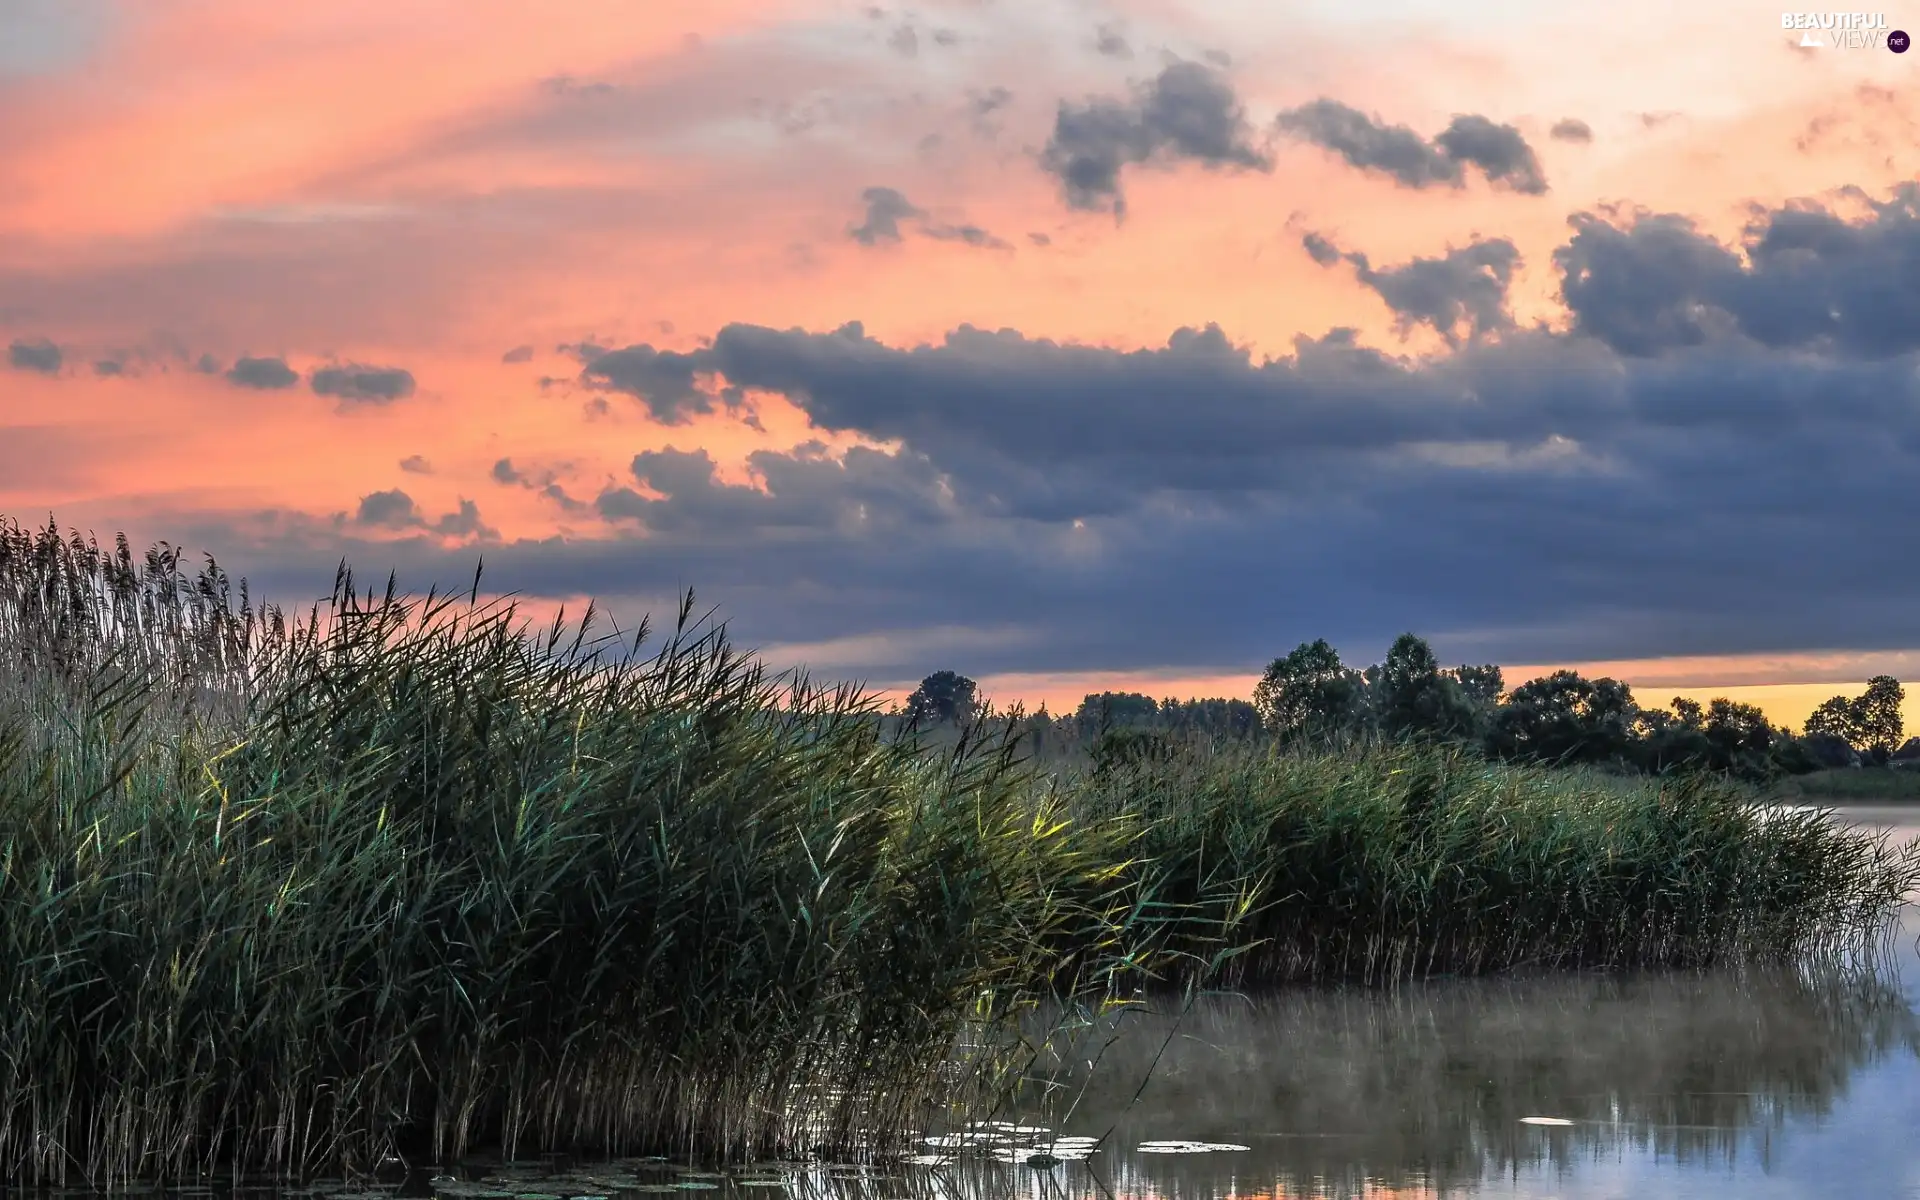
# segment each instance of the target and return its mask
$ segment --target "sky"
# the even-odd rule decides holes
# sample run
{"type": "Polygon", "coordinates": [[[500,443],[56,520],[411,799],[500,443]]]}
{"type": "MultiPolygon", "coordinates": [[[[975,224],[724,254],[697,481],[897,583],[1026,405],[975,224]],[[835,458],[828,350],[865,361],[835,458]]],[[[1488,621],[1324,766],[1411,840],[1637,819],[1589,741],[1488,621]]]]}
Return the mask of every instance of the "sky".
{"type": "MultiPolygon", "coordinates": [[[[1672,5],[1198,0],[931,0],[909,5],[807,0],[332,0],[0,0],[0,515],[206,552],[291,608],[325,594],[338,561],[413,589],[483,577],[539,613],[594,597],[629,621],[689,588],[773,662],[898,690],[937,668],[970,674],[996,699],[1071,705],[1087,690],[1245,696],[1267,660],[1320,636],[1363,665],[1411,629],[1448,661],[1504,663],[1510,683],[1561,665],[1628,679],[1645,699],[1731,693],[1796,722],[1821,698],[1920,661],[1920,145],[1919,56],[1784,29],[1780,9],[1728,0],[1672,5]]],[[[1920,7],[1878,29],[1920,28],[1920,7]]]]}

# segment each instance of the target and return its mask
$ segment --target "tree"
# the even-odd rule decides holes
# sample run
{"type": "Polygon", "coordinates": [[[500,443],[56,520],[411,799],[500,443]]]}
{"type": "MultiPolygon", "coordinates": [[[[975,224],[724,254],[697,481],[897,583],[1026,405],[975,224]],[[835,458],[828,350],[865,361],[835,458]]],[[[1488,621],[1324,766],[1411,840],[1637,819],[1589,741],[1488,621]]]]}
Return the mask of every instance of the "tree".
{"type": "Polygon", "coordinates": [[[1626,684],[1607,678],[1590,680],[1570,670],[1561,670],[1517,687],[1497,715],[1488,740],[1490,750],[1498,757],[1556,762],[1606,762],[1624,759],[1633,743],[1633,729],[1639,711],[1626,684]]]}
{"type": "Polygon", "coordinates": [[[1407,632],[1396,639],[1375,678],[1375,712],[1382,731],[1392,737],[1447,738],[1471,736],[1476,724],[1476,707],[1458,681],[1442,669],[1426,640],[1407,632]]]}
{"type": "Polygon", "coordinates": [[[1853,747],[1857,740],[1854,704],[1850,698],[1843,696],[1834,696],[1818,705],[1805,723],[1804,734],[1810,738],[1836,738],[1853,747]]]}
{"type": "Polygon", "coordinates": [[[963,724],[971,720],[978,706],[977,685],[973,680],[948,669],[928,675],[906,701],[904,716],[909,725],[918,726],[941,722],[963,724]]]}
{"type": "Polygon", "coordinates": [[[1901,707],[1904,700],[1904,688],[1893,676],[1881,675],[1869,680],[1865,693],[1858,697],[1834,696],[1817,707],[1806,723],[1805,732],[1809,738],[1828,737],[1841,739],[1853,748],[1871,756],[1876,763],[1884,763],[1902,742],[1903,726],[1901,707]]]}
{"type": "Polygon", "coordinates": [[[1671,707],[1676,715],[1680,726],[1690,730],[1704,730],[1706,720],[1704,707],[1696,700],[1683,697],[1675,697],[1671,702],[1671,707]]]}
{"type": "Polygon", "coordinates": [[[1502,670],[1498,665],[1488,664],[1475,666],[1462,664],[1448,672],[1459,684],[1469,699],[1480,708],[1489,713],[1497,707],[1505,690],[1502,670]]]}
{"type": "Polygon", "coordinates": [[[1082,737],[1093,738],[1112,728],[1150,727],[1158,724],[1161,705],[1151,697],[1141,693],[1106,692],[1085,695],[1073,718],[1082,737]]]}
{"type": "Polygon", "coordinates": [[[1734,702],[1725,698],[1714,698],[1706,709],[1702,730],[1717,752],[1730,765],[1742,754],[1765,755],[1773,746],[1777,733],[1758,706],[1734,702]]]}
{"type": "Polygon", "coordinates": [[[1259,711],[1253,703],[1239,699],[1206,698],[1183,701],[1163,700],[1160,710],[1160,720],[1168,729],[1183,733],[1199,733],[1211,738],[1245,738],[1258,731],[1262,724],[1259,711]]]}
{"type": "Polygon", "coordinates": [[[1656,773],[1706,763],[1712,756],[1715,748],[1704,732],[1704,711],[1698,702],[1676,697],[1671,704],[1671,709],[1646,709],[1638,712],[1634,718],[1635,756],[1642,769],[1656,773]]]}
{"type": "Polygon", "coordinates": [[[1865,693],[1853,702],[1856,734],[1859,740],[1855,744],[1871,755],[1877,764],[1884,764],[1902,743],[1903,725],[1901,709],[1904,698],[1904,687],[1893,676],[1881,675],[1869,680],[1865,693]]]}
{"type": "Polygon", "coordinates": [[[1322,737],[1362,728],[1367,720],[1367,699],[1362,675],[1343,665],[1337,652],[1323,638],[1310,643],[1302,643],[1286,656],[1272,661],[1257,686],[1253,700],[1269,730],[1281,738],[1322,737]]]}

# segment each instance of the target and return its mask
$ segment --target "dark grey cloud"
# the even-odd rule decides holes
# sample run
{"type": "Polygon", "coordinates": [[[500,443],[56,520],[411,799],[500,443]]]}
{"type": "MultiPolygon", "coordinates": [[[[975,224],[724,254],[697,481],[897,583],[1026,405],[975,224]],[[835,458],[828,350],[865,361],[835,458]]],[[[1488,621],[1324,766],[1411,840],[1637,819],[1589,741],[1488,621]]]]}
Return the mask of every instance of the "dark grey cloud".
{"type": "Polygon", "coordinates": [[[1308,232],[1302,236],[1302,246],[1312,259],[1321,266],[1332,266],[1343,260],[1343,253],[1328,239],[1317,232],[1308,232]]]}
{"type": "Polygon", "coordinates": [[[1543,195],[1548,189],[1543,171],[1535,153],[1516,127],[1496,123],[1480,114],[1457,115],[1434,140],[1439,150],[1455,162],[1477,166],[1491,183],[1530,195],[1543,195]]]}
{"type": "Polygon", "coordinates": [[[414,395],[417,383],[411,372],[402,368],[349,364],[339,364],[315,369],[310,376],[310,387],[315,394],[347,401],[367,403],[386,403],[414,395]]]}
{"type": "Polygon", "coordinates": [[[958,31],[944,27],[935,29],[932,33],[932,39],[935,44],[944,48],[957,45],[962,39],[958,31]]]}
{"type": "Polygon", "coordinates": [[[11,368],[51,375],[59,373],[64,361],[64,356],[59,346],[46,337],[14,339],[8,347],[8,361],[11,368]]]}
{"type": "Polygon", "coordinates": [[[1308,254],[1321,265],[1330,266],[1343,260],[1351,264],[1359,281],[1379,295],[1395,315],[1402,334],[1418,323],[1431,327],[1453,345],[1496,331],[1513,328],[1507,293],[1522,256],[1509,239],[1478,240],[1437,257],[1418,257],[1400,266],[1374,268],[1364,252],[1340,252],[1326,237],[1310,232],[1301,239],[1308,254]]]}
{"type": "Polygon", "coordinates": [[[864,245],[871,246],[886,242],[896,243],[902,240],[900,221],[924,216],[923,211],[908,201],[904,194],[894,188],[877,186],[864,189],[862,199],[866,206],[865,218],[860,224],[850,227],[848,231],[850,237],[864,245]]]}
{"type": "MultiPolygon", "coordinates": [[[[614,533],[488,544],[489,586],[539,597],[594,595],[656,606],[692,583],[749,645],[815,643],[814,665],[871,678],[914,679],[928,671],[1251,670],[1300,641],[1324,635],[1354,658],[1373,658],[1404,628],[1422,630],[1449,660],[1525,662],[1828,649],[1867,652],[1920,646],[1920,527],[1906,517],[1920,480],[1920,346],[1894,352],[1865,325],[1797,343],[1760,341],[1734,315],[1647,355],[1620,350],[1595,327],[1510,329],[1432,358],[1389,355],[1338,329],[1268,361],[1211,327],[1178,331],[1161,346],[1126,351],[964,326],[927,345],[888,345],[855,325],[824,331],[731,324],[677,359],[671,378],[784,394],[821,430],[889,447],[833,452],[815,443],[751,457],[749,482],[725,478],[699,450],[647,451],[589,501],[614,533]]],[[[407,587],[470,581],[474,555],[435,545],[416,505],[386,496],[341,531],[260,520],[256,532],[185,529],[282,597],[323,593],[342,545],[369,572],[398,561],[407,587]],[[375,543],[379,530],[422,535],[375,543]]],[[[1795,206],[1764,215],[1743,255],[1726,249],[1725,302],[1799,278],[1817,295],[1870,277],[1861,263],[1879,261],[1881,293],[1897,304],[1912,280],[1899,239],[1910,218],[1891,204],[1853,221],[1795,206]]],[[[1617,304],[1695,283],[1638,240],[1660,232],[1681,257],[1700,237],[1672,218],[1584,219],[1571,234],[1617,304]]],[[[609,353],[651,363],[667,352],[632,345],[609,353]]],[[[1427,310],[1472,303],[1442,286],[1427,310]]],[[[1619,316],[1590,292],[1587,317],[1619,316]]],[[[1324,237],[1321,258],[1350,262],[1324,237]]]]}
{"type": "Polygon", "coordinates": [[[1544,194],[1548,187],[1537,156],[1517,128],[1474,114],[1458,115],[1437,135],[1429,140],[1405,125],[1390,125],[1347,104],[1324,97],[1279,114],[1276,128],[1333,152],[1358,169],[1385,174],[1404,187],[1419,189],[1441,185],[1463,187],[1466,167],[1475,167],[1494,185],[1533,195],[1544,194]]]}
{"type": "Polygon", "coordinates": [[[476,503],[465,499],[460,500],[457,509],[429,522],[412,497],[399,488],[371,493],[361,499],[353,519],[354,524],[364,527],[398,531],[420,530],[458,538],[496,538],[498,532],[483,524],[476,503]]]}
{"type": "Polygon", "coordinates": [[[433,468],[428,460],[424,456],[416,454],[409,456],[398,463],[399,468],[405,472],[413,474],[429,475],[433,474],[433,468]]]}
{"type": "Polygon", "coordinates": [[[1076,209],[1125,213],[1120,176],[1125,166],[1161,162],[1194,161],[1210,168],[1271,169],[1271,158],[1255,142],[1243,108],[1230,82],[1222,73],[1198,62],[1176,62],[1164,68],[1153,80],[1136,86],[1130,99],[1093,98],[1079,104],[1063,102],[1058,110],[1052,135],[1041,155],[1043,168],[1058,179],[1066,202],[1076,209]]]}
{"type": "Polygon", "coordinates": [[[888,46],[896,52],[906,57],[916,57],[918,52],[918,38],[913,26],[903,24],[895,29],[887,39],[888,46]]]}
{"type": "Polygon", "coordinates": [[[1276,126],[1335,153],[1357,168],[1387,173],[1406,187],[1422,188],[1436,184],[1456,184],[1462,179],[1459,165],[1410,127],[1384,124],[1353,107],[1325,97],[1278,115],[1276,126]]]}
{"type": "Polygon", "coordinates": [[[202,374],[211,375],[220,373],[221,369],[220,361],[209,353],[202,353],[193,364],[193,371],[202,374]]]}
{"type": "Polygon", "coordinates": [[[1550,128],[1549,135],[1552,139],[1571,142],[1586,143],[1593,141],[1593,132],[1588,122],[1575,118],[1566,118],[1558,121],[1550,128]]]}
{"type": "Polygon", "coordinates": [[[470,500],[461,499],[455,511],[443,515],[433,523],[432,531],[445,535],[464,538],[490,538],[499,536],[497,532],[482,521],[476,503],[470,500]]]}
{"type": "Polygon", "coordinates": [[[522,363],[530,361],[534,352],[532,346],[523,344],[506,351],[501,358],[501,362],[509,364],[522,363]]]}
{"type": "Polygon", "coordinates": [[[259,390],[278,390],[292,387],[298,383],[300,376],[282,358],[241,356],[225,374],[225,378],[234,385],[259,390]]]}
{"type": "Polygon", "coordinates": [[[925,530],[952,517],[951,507],[940,502],[937,473],[922,455],[897,455],[858,446],[836,458],[819,442],[810,442],[788,453],[754,452],[748,464],[759,486],[721,483],[716,465],[705,450],[683,451],[671,448],[637,454],[630,465],[634,481],[660,495],[652,499],[627,486],[609,487],[596,498],[593,506],[608,520],[631,520],[657,534],[756,540],[771,530],[810,530],[868,537],[887,531],[925,530]]]}
{"type": "Polygon", "coordinates": [[[585,511],[590,506],[569,494],[558,482],[559,472],[552,468],[526,468],[515,465],[511,459],[503,457],[495,462],[490,471],[491,479],[504,486],[514,486],[535,492],[570,512],[585,511]]]}
{"type": "Polygon", "coordinates": [[[98,377],[117,377],[124,376],[127,372],[127,365],[124,361],[114,358],[104,358],[95,361],[92,365],[93,372],[98,377]]]}
{"type": "Polygon", "coordinates": [[[976,247],[995,249],[1011,249],[1007,242],[976,225],[942,223],[933,220],[927,211],[914,204],[899,190],[888,187],[869,187],[862,192],[865,214],[862,223],[848,227],[848,235],[855,241],[868,247],[903,241],[902,221],[913,221],[924,235],[938,240],[963,242],[976,247]]]}
{"type": "Polygon", "coordinates": [[[1770,348],[1822,350],[1871,357],[1905,354],[1920,348],[1920,185],[1905,184],[1884,203],[1856,194],[1872,215],[1851,223],[1828,209],[1802,203],[1760,214],[1748,225],[1741,246],[1728,247],[1699,232],[1690,220],[1673,215],[1643,214],[1621,225],[1584,213],[1573,218],[1574,237],[1556,253],[1564,300],[1577,328],[1625,354],[1646,355],[1701,344],[1733,332],[1770,348]]]}
{"type": "Polygon", "coordinates": [[[709,369],[698,352],[691,354],[672,351],[658,351],[645,344],[610,351],[593,346],[599,353],[587,357],[580,377],[589,385],[619,391],[639,399],[656,421],[676,425],[715,410],[714,398],[698,386],[696,375],[709,369]]]}
{"type": "Polygon", "coordinates": [[[420,524],[422,520],[417,505],[407,493],[398,489],[373,492],[362,498],[354,520],[363,525],[391,528],[403,528],[420,524]]]}

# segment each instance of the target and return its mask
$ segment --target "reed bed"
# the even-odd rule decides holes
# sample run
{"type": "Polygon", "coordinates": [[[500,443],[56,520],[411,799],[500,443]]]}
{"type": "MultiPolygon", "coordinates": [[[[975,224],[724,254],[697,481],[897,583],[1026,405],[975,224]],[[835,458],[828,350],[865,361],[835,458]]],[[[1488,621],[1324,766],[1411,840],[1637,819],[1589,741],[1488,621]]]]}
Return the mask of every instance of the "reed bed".
{"type": "Polygon", "coordinates": [[[856,1148],[915,1128],[931,1101],[961,1102],[1006,1069],[985,1036],[1046,993],[1113,988],[1144,950],[1125,928],[1123,826],[1083,832],[1037,803],[1007,755],[966,746],[939,758],[879,740],[871,705],[855,691],[773,678],[685,608],[663,644],[561,627],[534,637],[506,605],[358,593],[343,570],[324,614],[302,623],[233,609],[216,564],[189,581],[167,553],[148,559],[14,530],[0,565],[0,1178],[106,1183],[208,1172],[368,1168],[395,1151],[443,1159],[483,1146],[737,1157],[856,1148]]]}
{"type": "Polygon", "coordinates": [[[1593,772],[1493,764],[1464,751],[1419,745],[1372,745],[1343,752],[1296,754],[1240,747],[1145,759],[1088,776],[1077,790],[1072,811],[1085,822],[1125,812],[1146,831],[1134,851],[1142,885],[1187,914],[1183,929],[1201,927],[1203,912],[1231,930],[1235,948],[1211,982],[1238,987],[1339,980],[1378,983],[1407,978],[1538,969],[1689,967],[1847,952],[1874,942],[1920,879],[1917,848],[1835,825],[1821,810],[1768,806],[1747,786],[1708,776],[1624,779],[1593,772]]]}
{"type": "Polygon", "coordinates": [[[1006,1095],[1036,1051],[1020,1021],[1063,998],[1106,1007],[1180,979],[1259,981],[1548,965],[1655,964],[1796,953],[1869,935],[1913,880],[1911,859],[1810,818],[1761,819],[1726,790],[1613,792],[1413,749],[1334,757],[1195,753],[1067,776],[1032,770],[1004,725],[937,747],[885,735],[862,691],[773,675],[685,601],[671,632],[594,633],[594,613],[540,631],[479,597],[359,592],[343,564],[329,599],[298,620],[253,604],[211,561],[190,577],[170,546],[147,553],[0,524],[0,1182],[89,1182],[369,1168],[391,1154],[445,1161],[476,1148],[731,1159],[885,1152],[938,1118],[983,1111],[1006,1095]]]}

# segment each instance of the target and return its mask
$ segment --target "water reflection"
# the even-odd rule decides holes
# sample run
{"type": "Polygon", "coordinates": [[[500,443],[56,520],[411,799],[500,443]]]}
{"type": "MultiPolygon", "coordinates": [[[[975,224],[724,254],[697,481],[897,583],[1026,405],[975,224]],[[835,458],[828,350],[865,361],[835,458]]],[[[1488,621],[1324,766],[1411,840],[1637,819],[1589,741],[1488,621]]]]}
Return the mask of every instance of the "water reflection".
{"type": "Polygon", "coordinates": [[[1186,1012],[1130,1013],[1114,1028],[1088,1031],[1048,1076],[1047,1099],[1032,1109],[1070,1132],[1111,1132],[1116,1187],[1121,1191],[1170,1197],[1195,1194],[1360,1195],[1367,1186],[1450,1190],[1517,1172],[1558,1172],[1578,1161],[1629,1150],[1672,1164],[1730,1166],[1744,1153],[1770,1168],[1773,1136],[1790,1121],[1827,1118],[1857,1072],[1894,1054],[1920,1056],[1920,1026],[1896,983],[1881,973],[1834,969],[1431,983],[1388,994],[1358,991],[1297,992],[1262,998],[1200,996],[1186,1012]],[[1247,1153],[1156,1161],[1132,1151],[1147,1139],[1246,1143],[1247,1153]]]}

